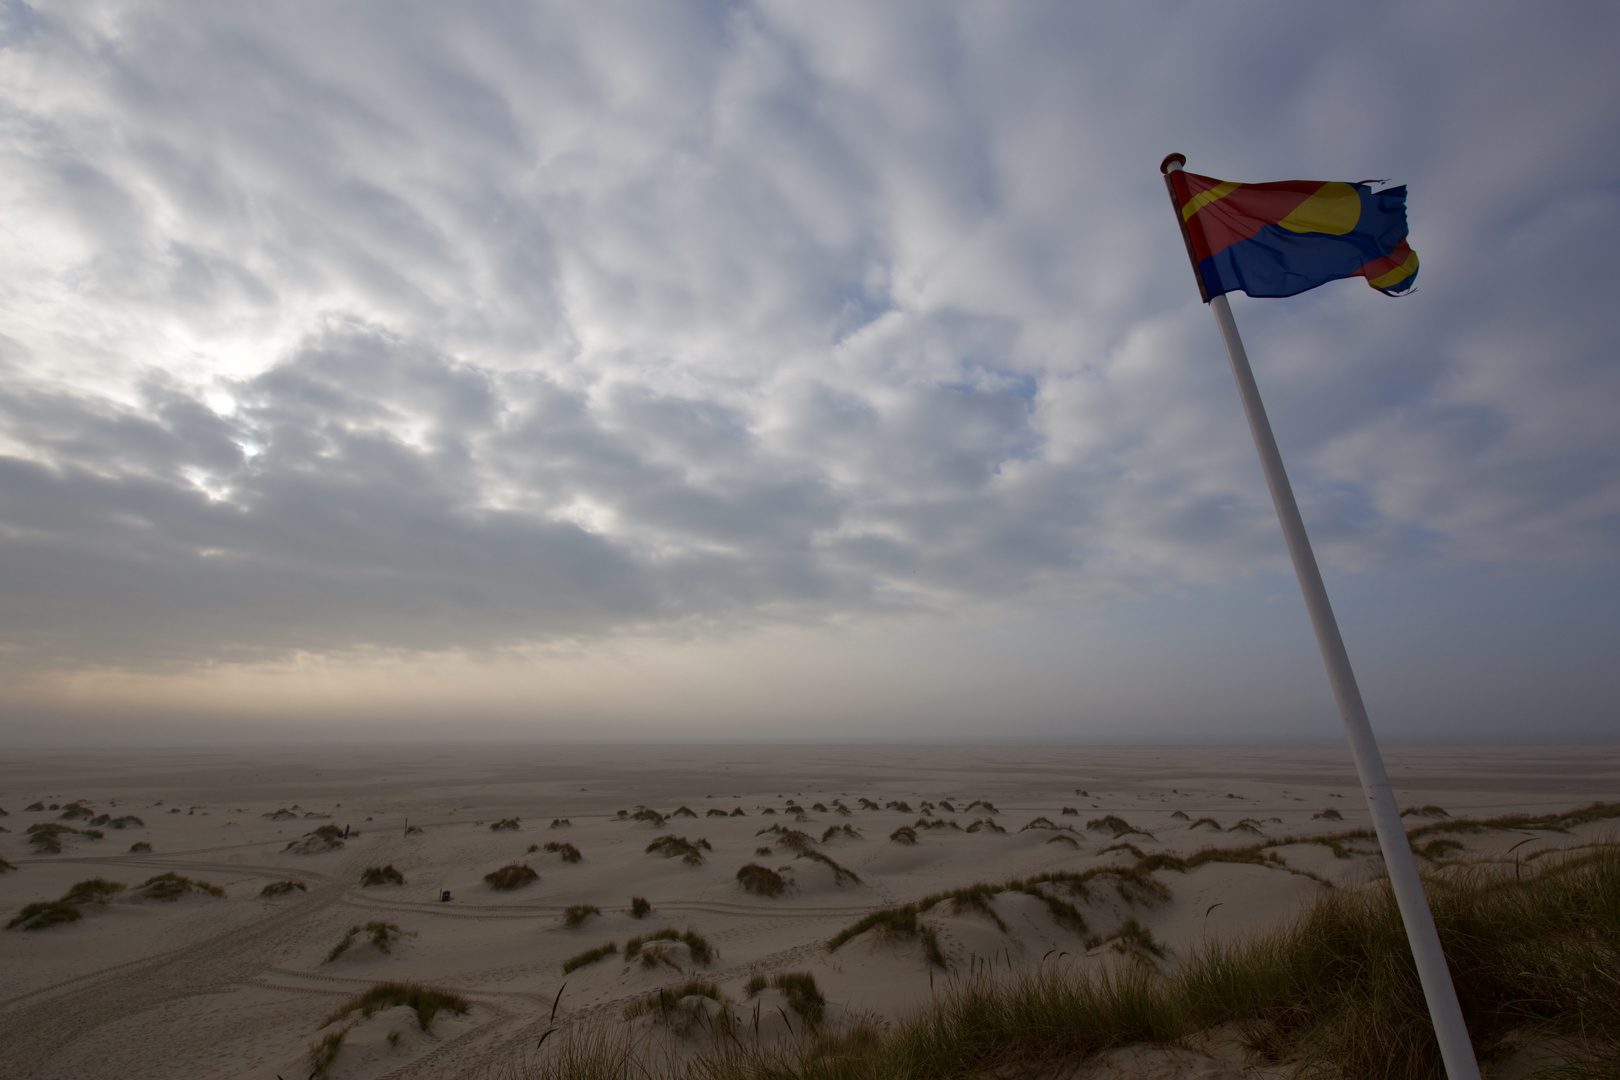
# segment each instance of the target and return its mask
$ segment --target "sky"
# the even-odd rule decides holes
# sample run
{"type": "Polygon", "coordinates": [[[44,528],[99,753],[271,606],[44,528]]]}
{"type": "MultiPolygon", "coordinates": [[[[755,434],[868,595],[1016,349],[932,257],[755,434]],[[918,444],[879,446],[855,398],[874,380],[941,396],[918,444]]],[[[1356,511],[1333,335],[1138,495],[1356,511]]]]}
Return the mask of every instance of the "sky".
{"type": "Polygon", "coordinates": [[[1223,180],[1386,180],[1406,184],[1418,289],[1390,299],[1352,278],[1291,299],[1232,302],[1380,736],[1395,743],[1611,739],[1620,727],[1620,314],[1620,79],[1620,9],[1611,4],[848,2],[118,2],[3,3],[0,33],[0,746],[339,740],[1333,743],[1339,724],[1214,324],[1199,298],[1157,165],[1171,150],[1223,180]]]}

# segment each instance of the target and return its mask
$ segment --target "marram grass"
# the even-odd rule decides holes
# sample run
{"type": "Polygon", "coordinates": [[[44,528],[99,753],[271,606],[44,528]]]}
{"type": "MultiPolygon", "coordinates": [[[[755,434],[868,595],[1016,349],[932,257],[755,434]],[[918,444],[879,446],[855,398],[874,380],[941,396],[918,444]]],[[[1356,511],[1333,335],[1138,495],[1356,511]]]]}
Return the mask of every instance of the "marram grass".
{"type": "MultiPolygon", "coordinates": [[[[623,1028],[592,1028],[564,1033],[539,1056],[510,1067],[504,1080],[560,1080],[564,1077],[690,1080],[927,1080],[1035,1074],[1074,1065],[1088,1057],[1132,1043],[1169,1043],[1223,1025],[1240,1032],[1257,1060],[1280,1064],[1301,1076],[1363,1080],[1442,1080],[1444,1074],[1397,910],[1385,881],[1365,887],[1328,891],[1296,920],[1268,934],[1207,945],[1172,966],[1155,967],[1126,956],[1088,968],[1048,966],[1015,981],[955,980],[927,1009],[890,1027],[859,1026],[778,1045],[727,1037],[693,1054],[667,1054],[623,1028]]],[[[1620,1076],[1620,844],[1610,842],[1510,865],[1450,865],[1427,876],[1430,900],[1476,1049],[1487,1069],[1528,1040],[1556,1047],[1563,1060],[1543,1076],[1584,1080],[1620,1076]]],[[[868,929],[916,917],[916,910],[883,911],[868,929]]]]}

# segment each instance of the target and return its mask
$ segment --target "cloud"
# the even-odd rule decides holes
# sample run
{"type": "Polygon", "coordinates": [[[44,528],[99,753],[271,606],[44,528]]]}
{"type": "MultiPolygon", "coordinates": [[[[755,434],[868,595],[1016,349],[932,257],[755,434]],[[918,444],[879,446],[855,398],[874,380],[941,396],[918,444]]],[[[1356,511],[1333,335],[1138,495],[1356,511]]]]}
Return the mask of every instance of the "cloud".
{"type": "Polygon", "coordinates": [[[1343,568],[1612,566],[1620,501],[1611,418],[1620,399],[1612,253],[1620,237],[1611,150],[1589,137],[1614,125],[1618,92],[1604,74],[1616,17],[1598,12],[1448,17],[1448,5],[1390,6],[1341,25],[1336,13],[1168,4],[1098,12],[1073,6],[763,4],[344,5],[326,10],[135,2],[66,10],[8,6],[0,53],[1,197],[12,225],[0,257],[0,617],[8,666],[151,668],[369,650],[497,652],[525,644],[856,620],[1038,611],[1198,584],[1226,585],[1286,564],[1213,330],[1198,305],[1153,164],[1169,149],[1187,150],[1196,168],[1246,179],[1388,173],[1410,183],[1421,290],[1398,304],[1348,282],[1287,304],[1237,305],[1303,502],[1326,559],[1343,568]]]}

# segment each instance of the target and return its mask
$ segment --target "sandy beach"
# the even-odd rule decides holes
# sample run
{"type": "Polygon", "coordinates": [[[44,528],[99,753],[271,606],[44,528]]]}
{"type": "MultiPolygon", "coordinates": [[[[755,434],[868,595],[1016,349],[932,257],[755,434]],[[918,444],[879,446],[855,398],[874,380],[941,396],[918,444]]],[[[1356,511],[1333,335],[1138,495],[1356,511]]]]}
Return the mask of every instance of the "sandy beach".
{"type": "MultiPolygon", "coordinates": [[[[922,944],[861,933],[831,952],[827,941],[872,911],[964,886],[1132,863],[1144,853],[1182,853],[1361,828],[1368,822],[1347,752],[1335,748],[679,747],[17,752],[0,761],[0,857],[17,869],[0,873],[0,906],[7,918],[96,877],[125,887],[81,904],[78,921],[0,933],[0,1072],[11,1078],[303,1078],[324,1017],[376,982],[412,981],[454,991],[472,1003],[466,1015],[441,1014],[426,1034],[399,1008],[354,1023],[329,1070],[333,1078],[479,1077],[529,1051],[548,1028],[621,1021],[626,1004],[697,975],[723,988],[742,1022],[769,1038],[787,1036],[797,1019],[771,995],[746,995],[750,977],[792,971],[813,973],[833,1025],[907,1014],[949,979],[1026,972],[1043,963],[1102,963],[1128,945],[1116,931],[1135,918],[1168,964],[1206,938],[1239,936],[1278,924],[1331,884],[1367,880],[1379,867],[1370,841],[1339,854],[1319,843],[1279,844],[1271,864],[1218,863],[1156,877],[1168,894],[1154,904],[1102,889],[1079,907],[1086,928],[1061,924],[1036,896],[1003,891],[985,911],[938,909],[937,942],[947,967],[928,963],[922,944]],[[700,937],[713,956],[679,940],[649,943],[627,961],[625,943],[666,928],[700,937]],[[736,873],[751,863],[780,877],[779,895],[745,891],[736,873]],[[166,873],[209,884],[169,898],[141,884],[166,873]],[[363,932],[331,959],[350,927],[391,922],[384,952],[363,932]],[[516,863],[538,877],[504,892],[485,876],[516,863]],[[63,824],[55,854],[30,841],[29,826],[63,824]],[[616,951],[564,974],[565,961],[612,942],[616,951]],[[404,882],[362,886],[363,873],[393,867],[404,882]],[[652,910],[635,918],[631,898],[644,897],[652,910]]],[[[1401,805],[1456,816],[1557,812],[1620,798],[1620,749],[1612,746],[1391,748],[1388,763],[1401,805]]],[[[1458,856],[1485,857],[1518,846],[1520,857],[1613,833],[1601,823],[1572,830],[1461,835],[1458,856]]]]}

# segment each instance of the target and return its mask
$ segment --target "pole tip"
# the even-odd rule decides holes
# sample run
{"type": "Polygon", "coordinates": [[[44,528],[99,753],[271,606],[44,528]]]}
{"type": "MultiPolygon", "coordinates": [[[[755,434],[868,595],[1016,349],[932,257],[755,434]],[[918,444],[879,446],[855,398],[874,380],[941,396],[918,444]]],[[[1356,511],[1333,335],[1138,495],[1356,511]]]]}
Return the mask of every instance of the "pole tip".
{"type": "Polygon", "coordinates": [[[1160,168],[1162,174],[1167,174],[1173,165],[1177,167],[1184,167],[1187,160],[1185,156],[1178,152],[1173,152],[1165,157],[1161,163],[1160,168]]]}

